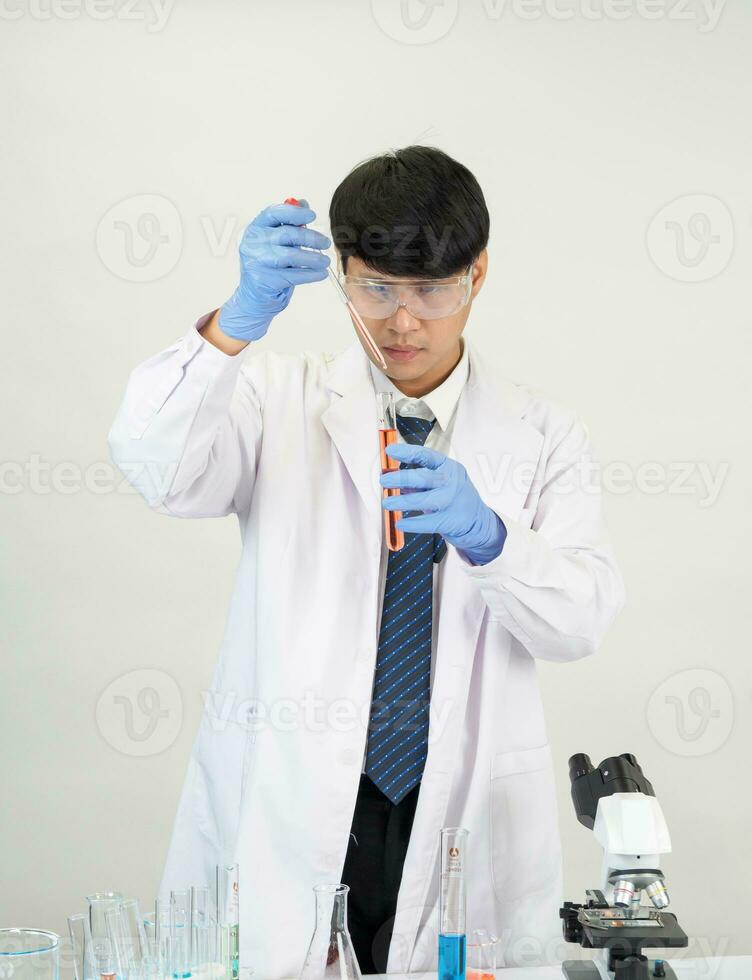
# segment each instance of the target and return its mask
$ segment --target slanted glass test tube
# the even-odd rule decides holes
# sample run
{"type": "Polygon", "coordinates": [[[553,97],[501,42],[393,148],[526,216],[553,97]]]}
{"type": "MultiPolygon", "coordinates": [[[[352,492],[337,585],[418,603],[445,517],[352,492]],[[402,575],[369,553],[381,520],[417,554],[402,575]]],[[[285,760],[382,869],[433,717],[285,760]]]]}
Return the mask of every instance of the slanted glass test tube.
{"type": "MultiPolygon", "coordinates": [[[[377,397],[377,404],[380,460],[382,473],[399,469],[399,462],[386,454],[386,447],[397,442],[398,436],[396,425],[396,415],[393,394],[389,392],[378,392],[377,397]]],[[[402,516],[401,511],[394,511],[384,510],[384,522],[387,547],[391,551],[398,551],[402,549],[405,543],[404,532],[396,527],[397,522],[402,516]]],[[[382,497],[386,498],[399,495],[400,491],[396,488],[382,488],[382,497]]]]}
{"type": "Polygon", "coordinates": [[[124,936],[130,964],[131,970],[139,970],[143,962],[144,958],[148,956],[147,941],[142,917],[138,900],[134,899],[123,900],[120,911],[124,936]]]}
{"type": "Polygon", "coordinates": [[[94,958],[94,952],[88,913],[78,913],[67,918],[74,968],[75,980],[99,980],[94,958]]]}
{"type": "Polygon", "coordinates": [[[123,899],[121,893],[110,891],[105,891],[86,896],[89,907],[90,933],[92,942],[92,953],[97,977],[108,976],[117,970],[114,961],[115,953],[108,932],[106,914],[114,910],[119,911],[123,899]]]}
{"type": "Polygon", "coordinates": [[[109,978],[112,972],[121,980],[129,977],[131,968],[130,955],[122,918],[120,907],[111,907],[105,913],[105,920],[108,934],[110,958],[109,962],[104,968],[100,968],[100,979],[109,978]]]}

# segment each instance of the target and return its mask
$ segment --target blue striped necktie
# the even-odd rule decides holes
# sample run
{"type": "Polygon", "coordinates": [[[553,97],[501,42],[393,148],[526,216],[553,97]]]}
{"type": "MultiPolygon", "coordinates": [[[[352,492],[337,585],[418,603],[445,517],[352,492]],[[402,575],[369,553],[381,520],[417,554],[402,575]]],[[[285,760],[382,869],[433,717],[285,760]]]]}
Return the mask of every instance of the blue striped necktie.
{"type": "MultiPolygon", "coordinates": [[[[366,758],[366,773],[380,790],[396,805],[421,781],[428,749],[433,598],[433,564],[442,560],[447,547],[439,535],[405,533],[405,546],[399,551],[389,553],[382,612],[366,758]]],[[[435,421],[397,415],[397,426],[405,442],[423,446],[435,421]]]]}

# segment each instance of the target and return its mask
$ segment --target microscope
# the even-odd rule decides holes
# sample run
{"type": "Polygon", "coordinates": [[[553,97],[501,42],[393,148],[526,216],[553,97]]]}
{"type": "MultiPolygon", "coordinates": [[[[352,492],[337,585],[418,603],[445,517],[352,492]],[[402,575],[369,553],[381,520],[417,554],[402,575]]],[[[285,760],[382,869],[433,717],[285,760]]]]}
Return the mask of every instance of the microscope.
{"type": "Polygon", "coordinates": [[[677,979],[669,963],[643,955],[643,949],[666,949],[687,947],[688,939],[674,915],[666,911],[670,903],[664,876],[660,868],[660,855],[671,851],[670,837],[663,813],[651,786],[634,756],[629,754],[608,758],[596,768],[586,754],[576,754],[569,761],[572,797],[579,822],[593,831],[604,852],[601,890],[588,890],[586,904],[565,902],[560,912],[565,940],[599,952],[592,961],[564,961],[562,969],[567,980],[651,980],[657,978],[677,979]],[[642,905],[643,892],[651,904],[642,905]]]}

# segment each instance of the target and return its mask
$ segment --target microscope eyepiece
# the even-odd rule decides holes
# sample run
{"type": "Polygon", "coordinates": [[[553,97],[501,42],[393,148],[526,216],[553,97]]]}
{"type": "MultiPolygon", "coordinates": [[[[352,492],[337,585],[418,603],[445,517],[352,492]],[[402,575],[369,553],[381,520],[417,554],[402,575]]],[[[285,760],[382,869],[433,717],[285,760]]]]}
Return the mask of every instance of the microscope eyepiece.
{"type": "Polygon", "coordinates": [[[635,756],[629,753],[607,758],[596,768],[587,754],[579,753],[572,756],[569,761],[569,771],[572,799],[579,822],[589,829],[593,829],[599,800],[603,797],[619,793],[642,793],[649,796],[655,796],[652,786],[646,778],[635,756]]]}
{"type": "Polygon", "coordinates": [[[594,771],[595,768],[589,756],[583,753],[572,755],[569,761],[569,770],[570,782],[594,771]]]}

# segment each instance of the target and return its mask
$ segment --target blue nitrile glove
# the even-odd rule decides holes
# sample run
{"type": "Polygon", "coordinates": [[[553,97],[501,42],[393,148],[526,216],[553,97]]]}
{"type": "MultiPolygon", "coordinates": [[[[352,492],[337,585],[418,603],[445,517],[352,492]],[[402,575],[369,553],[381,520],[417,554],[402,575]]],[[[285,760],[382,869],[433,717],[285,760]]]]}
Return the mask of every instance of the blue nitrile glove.
{"type": "Polygon", "coordinates": [[[299,205],[275,204],[264,209],[246,228],[240,246],[240,283],[234,294],[220,309],[219,326],[226,335],[242,341],[257,340],[264,336],[274,316],[286,308],[296,285],[323,280],[330,261],[329,257],[311,249],[327,249],[331,244],[330,239],[315,230],[300,227],[313,221],[316,216],[304,200],[299,205]]]}
{"type": "Polygon", "coordinates": [[[395,511],[424,511],[421,515],[403,518],[397,522],[397,527],[410,533],[438,533],[476,565],[486,564],[501,554],[507,533],[502,519],[484,503],[461,464],[432,449],[416,445],[399,443],[387,446],[386,453],[402,463],[414,464],[419,468],[394,470],[380,476],[382,487],[406,489],[411,493],[384,498],[381,503],[385,509],[395,511]]]}

